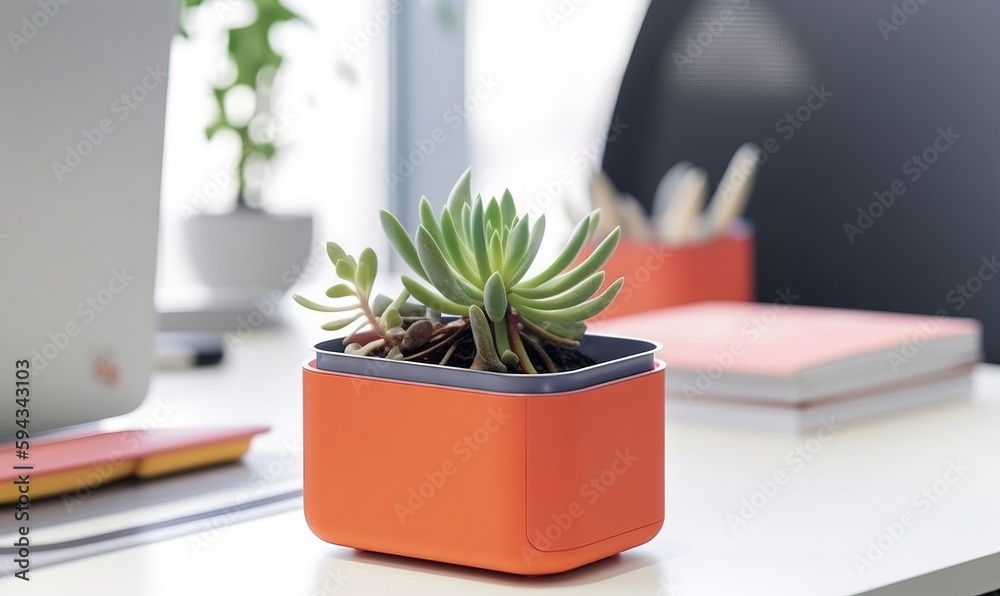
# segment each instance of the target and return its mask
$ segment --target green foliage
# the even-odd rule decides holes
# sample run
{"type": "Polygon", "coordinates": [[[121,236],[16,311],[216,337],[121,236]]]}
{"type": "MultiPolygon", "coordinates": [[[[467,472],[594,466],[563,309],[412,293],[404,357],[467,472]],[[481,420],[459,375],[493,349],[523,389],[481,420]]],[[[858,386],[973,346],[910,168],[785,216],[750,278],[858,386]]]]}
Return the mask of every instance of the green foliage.
{"type": "Polygon", "coordinates": [[[330,298],[356,298],[344,307],[328,307],[295,295],[301,305],[323,312],[348,312],[359,309],[358,315],[330,322],[324,328],[340,329],[364,315],[363,325],[372,325],[382,339],[362,346],[352,343],[347,352],[367,354],[379,348],[386,358],[407,359],[453,342],[462,330],[470,329],[477,350],[472,368],[501,372],[515,371],[536,372],[526,348],[531,347],[550,371],[554,366],[542,348],[539,339],[574,349],[587,328],[585,321],[606,309],[621,289],[625,279],[619,279],[600,292],[606,275],[600,270],[613,253],[621,234],[617,227],[581,262],[579,257],[598,229],[598,210],[581,220],[556,258],[531,278],[524,277],[536,259],[545,230],[544,215],[533,222],[517,214],[512,194],[507,189],[500,199],[471,198],[471,171],[466,171],[455,185],[441,213],[436,215],[427,198],[420,199],[418,228],[412,238],[393,214],[382,210],[380,220],[389,243],[417,277],[402,275],[403,295],[388,305],[368,306],[378,265],[374,252],[367,248],[356,260],[335,244],[328,244],[328,254],[341,281],[326,292],[330,298]],[[432,312],[461,316],[454,333],[430,318],[420,318],[404,330],[405,322],[399,311],[415,306],[405,303],[410,296],[432,312]]]}
{"type": "MultiPolygon", "coordinates": [[[[236,68],[236,76],[232,82],[212,88],[217,108],[217,117],[204,131],[209,140],[220,131],[229,130],[238,135],[241,143],[241,149],[237,164],[239,186],[237,199],[240,206],[257,207],[247,187],[246,170],[249,163],[255,160],[266,162],[273,158],[277,149],[271,141],[256,138],[251,134],[249,122],[237,125],[231,121],[225,109],[225,96],[235,87],[244,85],[255,91],[256,107],[254,118],[267,120],[272,117],[271,94],[272,83],[284,59],[271,45],[269,36],[273,26],[279,23],[302,19],[278,0],[247,0],[256,10],[256,18],[249,24],[229,30],[227,44],[229,54],[236,68]]],[[[233,9],[226,0],[182,0],[182,11],[187,12],[201,6],[210,7],[220,16],[233,9]]],[[[184,38],[190,35],[182,27],[180,33],[184,38]]]]}
{"type": "Polygon", "coordinates": [[[299,295],[294,295],[293,299],[301,305],[315,311],[327,313],[352,313],[348,316],[331,321],[321,326],[324,330],[333,331],[342,329],[362,318],[361,324],[351,331],[345,339],[349,340],[362,329],[369,327],[379,335],[381,343],[371,346],[372,350],[383,347],[392,348],[406,336],[402,328],[403,322],[400,312],[404,307],[409,295],[405,293],[393,301],[384,296],[371,296],[378,269],[377,255],[368,247],[356,258],[349,255],[336,243],[328,242],[327,253],[340,281],[325,291],[329,298],[350,298],[348,302],[332,306],[318,303],[299,295]]]}
{"type": "Polygon", "coordinates": [[[522,279],[536,258],[545,229],[543,215],[532,225],[527,216],[519,218],[509,189],[499,199],[472,198],[470,180],[472,172],[466,171],[456,184],[446,204],[437,217],[425,197],[420,204],[420,223],[412,240],[393,214],[381,211],[381,222],[391,245],[422,281],[403,276],[404,287],[420,302],[445,313],[468,317],[474,308],[484,312],[493,324],[495,353],[504,355],[507,341],[516,347],[517,341],[496,331],[509,329],[508,318],[512,316],[519,325],[547,332],[548,340],[574,347],[585,330],[584,321],[607,308],[625,281],[620,279],[598,294],[605,277],[600,269],[612,254],[620,238],[620,230],[615,229],[588,258],[574,267],[574,263],[597,229],[599,211],[591,212],[575,229],[565,247],[549,265],[529,279],[522,279]]]}

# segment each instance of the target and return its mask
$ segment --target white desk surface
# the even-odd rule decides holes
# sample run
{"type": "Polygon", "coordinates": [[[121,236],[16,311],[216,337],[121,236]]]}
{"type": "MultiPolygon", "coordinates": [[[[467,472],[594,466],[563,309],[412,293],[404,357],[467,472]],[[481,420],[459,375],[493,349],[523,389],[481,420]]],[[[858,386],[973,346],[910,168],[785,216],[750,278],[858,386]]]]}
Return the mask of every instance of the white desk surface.
{"type": "MultiPolygon", "coordinates": [[[[984,366],[978,371],[974,399],[844,427],[823,443],[817,435],[784,436],[680,424],[667,418],[667,518],[663,530],[652,542],[605,561],[560,576],[525,578],[356,551],[326,544],[309,533],[300,509],[221,527],[210,543],[196,548],[190,536],[184,536],[32,571],[32,582],[2,579],[0,593],[38,595],[78,593],[110,595],[245,594],[311,595],[316,594],[498,594],[503,592],[569,594],[636,594],[667,596],[755,594],[776,595],[853,594],[895,584],[877,594],[977,594],[1000,586],[1000,367],[984,366]],[[758,485],[783,472],[788,479],[758,510],[736,533],[731,528],[729,514],[740,515],[741,499],[752,500],[758,485]],[[876,562],[859,572],[856,557],[865,557],[870,543],[907,513],[910,526],[876,562]],[[933,503],[917,495],[935,485],[940,494],[933,503]],[[949,462],[969,468],[961,476],[947,475],[949,462]],[[795,459],[795,449],[813,448],[809,461],[795,459]]],[[[301,448],[300,364],[309,354],[310,341],[323,337],[311,317],[306,328],[300,321],[283,329],[259,330],[229,352],[224,367],[156,374],[147,403],[126,421],[134,424],[152,420],[164,426],[266,422],[276,430],[254,443],[254,451],[290,454],[301,448]]]]}

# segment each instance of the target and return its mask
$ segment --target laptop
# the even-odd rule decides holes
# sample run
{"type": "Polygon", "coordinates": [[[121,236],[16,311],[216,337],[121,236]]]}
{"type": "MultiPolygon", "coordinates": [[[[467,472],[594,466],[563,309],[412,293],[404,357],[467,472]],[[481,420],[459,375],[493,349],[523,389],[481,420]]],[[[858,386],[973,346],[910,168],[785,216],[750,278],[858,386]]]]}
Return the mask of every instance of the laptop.
{"type": "Polygon", "coordinates": [[[144,400],[151,372],[154,319],[153,295],[169,48],[180,10],[177,2],[132,2],[121,0],[79,4],[53,0],[49,2],[0,2],[0,22],[3,26],[0,68],[4,83],[0,99],[0,262],[0,437],[0,443],[25,430],[32,435],[130,412],[144,400]]]}

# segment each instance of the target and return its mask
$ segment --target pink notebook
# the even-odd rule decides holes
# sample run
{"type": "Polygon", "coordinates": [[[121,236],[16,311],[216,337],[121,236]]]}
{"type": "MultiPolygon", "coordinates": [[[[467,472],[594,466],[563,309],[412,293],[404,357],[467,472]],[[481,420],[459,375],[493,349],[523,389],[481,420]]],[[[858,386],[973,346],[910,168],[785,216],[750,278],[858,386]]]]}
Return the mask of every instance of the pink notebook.
{"type": "Polygon", "coordinates": [[[659,342],[665,347],[657,354],[667,365],[666,383],[671,417],[741,427],[798,432],[829,424],[880,415],[925,404],[970,396],[973,365],[981,359],[981,326],[975,320],[774,304],[716,302],[667,309],[591,324],[591,332],[639,337],[659,342]]]}
{"type": "Polygon", "coordinates": [[[91,489],[127,477],[150,478],[237,460],[246,452],[253,437],[269,430],[264,426],[244,426],[231,428],[160,429],[103,432],[58,438],[33,439],[0,445],[0,505],[18,502],[27,491],[33,500],[75,491],[83,487],[91,489]],[[20,490],[19,484],[31,490],[20,490]]]}
{"type": "Polygon", "coordinates": [[[663,310],[600,322],[589,327],[592,332],[641,337],[660,342],[665,346],[658,356],[673,368],[706,368],[732,355],[732,363],[726,368],[733,372],[773,376],[793,375],[809,368],[866,355],[899,349],[901,358],[907,358],[903,349],[909,342],[919,351],[929,342],[961,337],[974,338],[977,345],[981,327],[978,320],[763,303],[710,302],[663,310]]]}

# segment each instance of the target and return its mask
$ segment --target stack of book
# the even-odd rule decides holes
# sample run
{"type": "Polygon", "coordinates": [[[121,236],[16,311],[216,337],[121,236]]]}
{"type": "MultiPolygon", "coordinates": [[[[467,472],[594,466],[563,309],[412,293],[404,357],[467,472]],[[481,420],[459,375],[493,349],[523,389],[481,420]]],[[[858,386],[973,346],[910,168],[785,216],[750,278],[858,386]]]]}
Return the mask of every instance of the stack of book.
{"type": "Polygon", "coordinates": [[[843,422],[948,399],[962,398],[971,395],[972,372],[982,356],[980,323],[970,319],[861,311],[777,304],[717,302],[672,308],[595,323],[591,329],[595,333],[641,337],[664,344],[658,356],[667,363],[668,416],[771,430],[804,431],[831,422],[843,422]]]}

